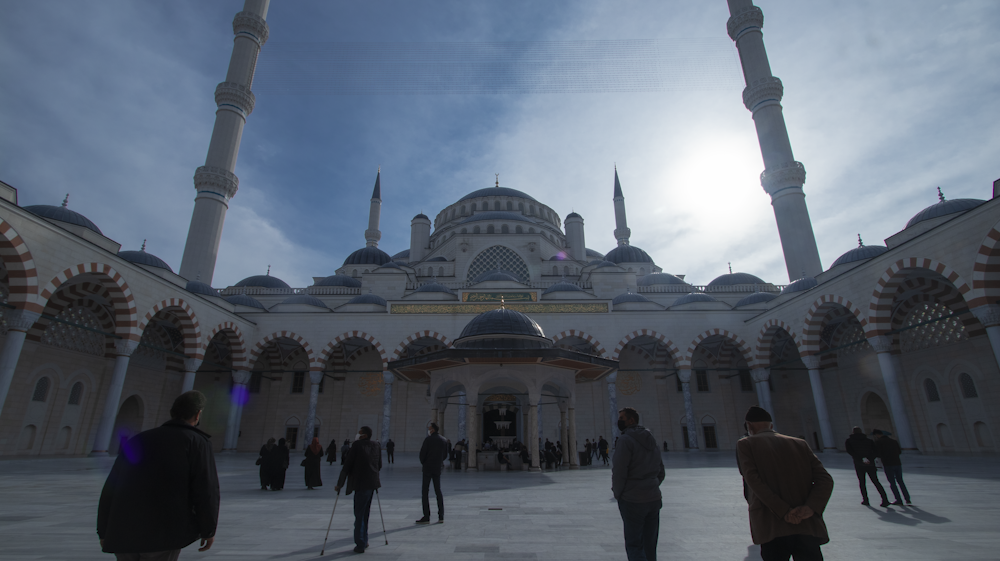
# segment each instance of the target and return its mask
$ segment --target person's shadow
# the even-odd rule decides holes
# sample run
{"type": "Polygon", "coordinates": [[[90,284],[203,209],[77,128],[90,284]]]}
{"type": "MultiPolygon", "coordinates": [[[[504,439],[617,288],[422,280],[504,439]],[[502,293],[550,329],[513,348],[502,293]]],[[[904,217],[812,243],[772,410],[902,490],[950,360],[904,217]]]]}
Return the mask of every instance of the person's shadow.
{"type": "Polygon", "coordinates": [[[906,509],[902,512],[905,512],[911,516],[924,522],[935,524],[948,523],[952,521],[946,517],[942,517],[932,514],[912,505],[908,505],[905,507],[900,507],[906,509]]]}
{"type": "Polygon", "coordinates": [[[760,545],[754,545],[748,546],[747,551],[747,555],[743,561],[757,561],[761,560],[760,545]]]}

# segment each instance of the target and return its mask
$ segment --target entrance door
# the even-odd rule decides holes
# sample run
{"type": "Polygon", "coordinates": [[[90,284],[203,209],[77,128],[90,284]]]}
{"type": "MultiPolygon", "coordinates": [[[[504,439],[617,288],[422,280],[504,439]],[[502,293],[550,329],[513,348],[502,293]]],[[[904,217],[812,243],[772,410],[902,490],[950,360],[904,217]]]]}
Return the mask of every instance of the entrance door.
{"type": "Polygon", "coordinates": [[[122,443],[140,432],[142,428],[144,409],[141,401],[138,396],[134,395],[125,400],[121,406],[114,425],[112,440],[109,449],[110,454],[114,456],[118,454],[122,443]]]}
{"type": "Polygon", "coordinates": [[[886,404],[882,398],[873,392],[869,392],[862,400],[862,422],[864,431],[870,434],[872,430],[877,429],[894,432],[890,413],[886,404]]]}

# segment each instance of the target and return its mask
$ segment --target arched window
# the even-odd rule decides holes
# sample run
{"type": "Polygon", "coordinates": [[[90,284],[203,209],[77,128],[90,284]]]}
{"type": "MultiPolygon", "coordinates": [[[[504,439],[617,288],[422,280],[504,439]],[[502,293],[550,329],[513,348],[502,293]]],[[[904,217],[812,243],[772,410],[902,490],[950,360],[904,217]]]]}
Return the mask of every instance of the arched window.
{"type": "Polygon", "coordinates": [[[487,226],[487,234],[494,234],[495,232],[495,228],[493,224],[487,226]]]}
{"type": "Polygon", "coordinates": [[[508,201],[506,204],[506,210],[508,211],[512,211],[513,209],[513,205],[511,201],[508,201]]]}
{"type": "Polygon", "coordinates": [[[972,377],[966,373],[962,373],[959,377],[959,383],[963,397],[966,398],[978,398],[978,393],[972,377]]]}
{"type": "Polygon", "coordinates": [[[646,271],[644,267],[640,267],[639,272],[640,275],[645,275],[646,273],[646,271]]]}
{"type": "Polygon", "coordinates": [[[352,277],[357,278],[358,276],[358,271],[357,269],[353,269],[352,272],[352,277]]]}
{"type": "Polygon", "coordinates": [[[305,375],[307,374],[303,371],[297,371],[293,373],[291,393],[295,394],[299,394],[304,393],[305,375]]]}
{"type": "Polygon", "coordinates": [[[494,201],[494,209],[495,211],[499,211],[501,210],[501,206],[500,201],[494,201]]]}
{"type": "Polygon", "coordinates": [[[83,386],[82,382],[77,382],[72,386],[67,404],[70,405],[78,405],[81,403],[84,386],[83,386]]]}
{"type": "Polygon", "coordinates": [[[523,234],[523,228],[520,226],[516,226],[515,231],[515,233],[519,234],[523,234]]]}
{"type": "Polygon", "coordinates": [[[47,377],[43,377],[37,381],[31,400],[37,402],[46,402],[51,380],[47,377]]]}
{"type": "Polygon", "coordinates": [[[364,269],[363,274],[368,274],[370,271],[368,269],[364,269]]]}
{"type": "Polygon", "coordinates": [[[481,232],[481,230],[479,226],[475,226],[473,230],[473,233],[476,234],[480,234],[481,232]]]}
{"type": "Polygon", "coordinates": [[[701,422],[703,428],[704,444],[706,449],[718,448],[717,439],[715,428],[715,420],[713,417],[706,415],[701,422]]]}
{"type": "Polygon", "coordinates": [[[941,401],[938,389],[935,383],[932,379],[928,378],[924,380],[924,387],[928,403],[929,402],[937,402],[941,401]]]}
{"type": "Polygon", "coordinates": [[[509,232],[509,226],[505,224],[504,223],[501,227],[501,233],[504,234],[508,234],[509,232]]]}
{"type": "Polygon", "coordinates": [[[707,370],[703,369],[696,369],[695,372],[697,383],[697,388],[699,392],[710,392],[709,383],[707,370]]]}

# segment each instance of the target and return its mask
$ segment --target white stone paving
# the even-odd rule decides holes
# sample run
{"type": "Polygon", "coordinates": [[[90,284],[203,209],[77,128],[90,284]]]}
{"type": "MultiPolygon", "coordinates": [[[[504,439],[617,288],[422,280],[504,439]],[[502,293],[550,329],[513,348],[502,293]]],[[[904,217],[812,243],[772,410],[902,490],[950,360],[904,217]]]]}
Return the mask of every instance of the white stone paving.
{"type": "MultiPolygon", "coordinates": [[[[363,558],[411,560],[570,559],[625,559],[620,520],[610,492],[610,471],[602,466],[550,473],[446,472],[441,480],[445,491],[446,523],[415,527],[413,521],[420,516],[419,469],[415,454],[397,454],[398,464],[384,468],[380,496],[390,545],[384,545],[377,505],[373,505],[371,547],[363,558]]],[[[1000,547],[1000,459],[905,456],[905,477],[916,507],[863,508],[849,457],[839,454],[823,457],[837,484],[825,517],[833,540],[823,549],[826,560],[885,559],[931,560],[950,559],[998,559],[1000,547]]],[[[0,460],[0,557],[5,561],[37,559],[112,560],[100,551],[94,530],[97,500],[112,459],[71,458],[0,460]]],[[[334,500],[333,485],[340,466],[324,466],[324,488],[310,492],[302,486],[302,468],[293,462],[284,492],[260,491],[253,455],[218,455],[222,494],[220,525],[214,548],[199,554],[194,545],[182,554],[182,559],[317,559],[334,500]]],[[[759,560],[758,549],[751,545],[741,485],[732,453],[664,453],[667,466],[659,546],[661,560],[759,560]]],[[[342,495],[324,560],[353,556],[351,499],[342,495]]]]}

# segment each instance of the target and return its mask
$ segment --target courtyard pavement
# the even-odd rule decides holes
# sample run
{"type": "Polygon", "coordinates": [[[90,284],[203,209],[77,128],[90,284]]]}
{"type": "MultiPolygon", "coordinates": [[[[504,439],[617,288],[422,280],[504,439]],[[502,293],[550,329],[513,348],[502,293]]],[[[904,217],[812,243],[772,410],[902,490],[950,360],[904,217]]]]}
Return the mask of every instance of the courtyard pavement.
{"type": "MultiPolygon", "coordinates": [[[[412,522],[420,516],[420,468],[415,454],[397,454],[397,463],[383,468],[380,498],[389,543],[385,546],[377,505],[372,504],[370,548],[361,559],[403,560],[580,559],[625,559],[621,521],[610,491],[610,470],[600,465],[571,471],[544,472],[447,472],[441,477],[445,496],[445,523],[418,527],[412,522]]],[[[824,453],[821,457],[837,483],[825,516],[832,540],[822,551],[830,561],[868,558],[883,560],[1000,559],[1000,459],[905,455],[903,469],[915,506],[882,508],[861,506],[857,482],[848,456],[824,453]]],[[[100,551],[95,530],[97,501],[112,458],[0,459],[0,558],[6,561],[44,559],[113,560],[100,551]]],[[[323,466],[324,488],[306,491],[297,459],[289,470],[285,491],[260,491],[254,454],[217,455],[222,492],[220,522],[214,548],[199,554],[195,544],[184,551],[180,559],[301,560],[318,558],[335,496],[333,489],[340,465],[323,466]]],[[[664,453],[667,471],[658,550],[661,560],[759,560],[759,549],[751,543],[742,488],[732,452],[664,453]]],[[[351,497],[341,497],[324,559],[353,557],[351,497]]]]}

